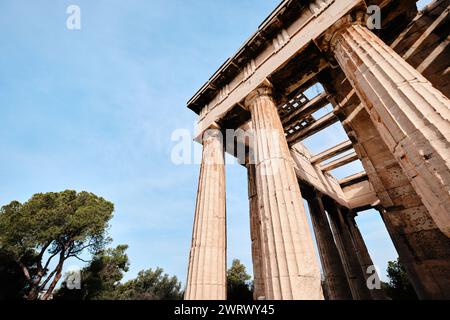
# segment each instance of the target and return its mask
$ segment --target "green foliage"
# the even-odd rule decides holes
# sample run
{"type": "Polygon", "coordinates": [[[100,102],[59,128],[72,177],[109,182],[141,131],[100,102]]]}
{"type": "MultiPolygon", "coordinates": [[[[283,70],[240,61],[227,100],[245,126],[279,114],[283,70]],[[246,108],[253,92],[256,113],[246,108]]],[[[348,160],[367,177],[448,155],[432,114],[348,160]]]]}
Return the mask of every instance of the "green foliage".
{"type": "Polygon", "coordinates": [[[101,252],[96,256],[88,267],[83,270],[82,275],[82,283],[84,283],[85,299],[90,300],[109,300],[114,299],[115,290],[120,281],[123,277],[123,273],[128,271],[129,264],[128,257],[125,253],[128,247],[127,245],[120,245],[113,249],[109,249],[103,252],[101,252]]]}
{"type": "Polygon", "coordinates": [[[389,282],[390,283],[384,284],[384,289],[386,293],[391,299],[396,300],[417,300],[418,298],[410,282],[407,274],[404,268],[400,262],[398,258],[396,261],[389,261],[387,270],[389,282]]]}
{"type": "Polygon", "coordinates": [[[49,286],[42,298],[48,299],[61,276],[63,265],[65,260],[72,257],[79,258],[80,254],[86,251],[93,253],[101,249],[109,241],[106,237],[106,231],[114,209],[113,204],[91,193],[68,190],[58,193],[42,193],[36,194],[24,204],[14,201],[0,209],[0,249],[9,255],[20,266],[27,281],[28,290],[27,299],[37,299],[40,291],[49,286]],[[56,256],[58,260],[55,270],[49,271],[50,263],[56,256]],[[30,255],[30,251],[35,257],[31,266],[26,260],[30,255]]]}
{"type": "Polygon", "coordinates": [[[81,288],[79,290],[68,288],[66,279],[61,285],[61,288],[55,294],[54,299],[63,300],[111,300],[115,299],[116,289],[123,277],[123,273],[128,271],[129,263],[128,257],[125,252],[129,246],[125,245],[120,245],[113,249],[102,250],[98,252],[88,266],[81,270],[81,288]]]}
{"type": "Polygon", "coordinates": [[[81,290],[68,289],[66,281],[62,283],[61,287],[55,294],[55,299],[62,300],[177,300],[182,298],[181,284],[176,277],[170,277],[160,268],[141,271],[136,278],[128,281],[123,284],[120,283],[123,277],[123,273],[127,271],[129,266],[128,258],[125,252],[128,247],[127,245],[120,245],[114,249],[103,250],[96,255],[89,265],[81,271],[81,290]]]}
{"type": "Polygon", "coordinates": [[[183,295],[181,291],[181,284],[175,276],[171,277],[167,274],[163,274],[164,270],[158,267],[155,271],[151,269],[140,271],[136,278],[125,283],[117,288],[117,293],[116,298],[120,300],[177,300],[182,299],[183,295]]]}
{"type": "Polygon", "coordinates": [[[227,299],[233,301],[249,301],[253,300],[253,286],[250,280],[251,276],[247,274],[245,266],[238,259],[234,259],[230,268],[227,272],[227,299]]]}
{"type": "MultiPolygon", "coordinates": [[[[20,300],[23,298],[28,287],[28,282],[24,275],[20,266],[14,259],[11,255],[1,249],[0,252],[0,300],[20,300]]],[[[35,257],[31,254],[23,259],[29,267],[31,264],[35,257]]]]}

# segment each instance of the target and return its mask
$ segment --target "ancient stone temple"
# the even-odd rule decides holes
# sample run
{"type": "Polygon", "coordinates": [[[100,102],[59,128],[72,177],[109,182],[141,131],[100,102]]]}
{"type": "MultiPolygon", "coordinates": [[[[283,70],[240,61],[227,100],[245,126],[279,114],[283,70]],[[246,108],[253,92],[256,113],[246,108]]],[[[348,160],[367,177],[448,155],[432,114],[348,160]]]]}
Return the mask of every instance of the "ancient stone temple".
{"type": "Polygon", "coordinates": [[[199,115],[197,139],[204,146],[199,182],[185,299],[226,299],[226,207],[224,154],[228,152],[239,158],[248,171],[249,204],[255,291],[255,299],[324,299],[324,286],[328,299],[385,299],[383,292],[367,285],[373,263],[355,220],[358,213],[371,208],[378,210],[418,296],[423,299],[450,299],[450,71],[449,20],[450,0],[436,0],[419,13],[413,0],[284,0],[233,57],[226,61],[188,103],[188,107],[199,115]],[[312,154],[301,141],[336,123],[341,123],[349,139],[318,154],[312,154]],[[335,178],[330,171],[360,159],[365,170],[342,179],[335,178]],[[323,89],[314,97],[307,97],[306,90],[317,84],[323,89]],[[315,253],[313,236],[308,224],[309,213],[319,254],[315,253]],[[333,110],[317,117],[319,111],[331,105],[333,110]],[[230,129],[243,133],[229,137],[225,132],[230,129]],[[378,11],[381,15],[378,28],[374,17],[378,11]],[[240,157],[237,150],[246,150],[240,157]]]}

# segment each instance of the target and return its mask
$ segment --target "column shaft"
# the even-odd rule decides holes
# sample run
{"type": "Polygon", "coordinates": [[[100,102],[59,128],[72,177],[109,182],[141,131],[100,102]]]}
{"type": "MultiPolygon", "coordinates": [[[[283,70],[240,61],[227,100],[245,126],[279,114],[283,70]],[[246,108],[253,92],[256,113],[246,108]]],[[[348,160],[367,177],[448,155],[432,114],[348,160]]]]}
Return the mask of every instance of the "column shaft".
{"type": "Polygon", "coordinates": [[[434,224],[431,218],[425,216],[416,211],[410,214],[405,214],[401,211],[397,210],[381,210],[380,213],[397,251],[399,255],[399,259],[401,263],[405,268],[409,278],[417,294],[420,299],[450,299],[450,239],[445,236],[434,224]]]}
{"type": "Polygon", "coordinates": [[[314,198],[308,199],[308,203],[310,211],[311,220],[313,226],[322,266],[323,271],[329,294],[329,300],[352,300],[352,295],[347,280],[339,253],[335,243],[322,201],[321,197],[318,195],[314,198]]]}
{"type": "MultiPolygon", "coordinates": [[[[445,288],[450,288],[450,238],[446,237],[437,227],[421,199],[417,194],[400,166],[381,138],[367,111],[363,109],[343,127],[356,143],[354,145],[372,185],[373,185],[382,206],[381,215],[402,263],[405,268],[418,296],[423,299],[449,298],[450,290],[445,288]]],[[[339,93],[340,98],[345,95],[345,91],[339,93]]]]}
{"type": "Polygon", "coordinates": [[[450,297],[450,238],[446,237],[437,227],[420,197],[415,191],[410,181],[385,143],[376,127],[376,123],[364,106],[360,108],[361,102],[356,94],[352,94],[353,88],[341,70],[335,69],[327,76],[332,82],[323,82],[327,92],[333,95],[336,105],[340,106],[340,118],[345,120],[342,125],[352,141],[356,152],[359,156],[371,183],[380,201],[381,215],[399,256],[400,261],[405,268],[418,296],[423,299],[441,299],[450,297]]]}
{"type": "Polygon", "coordinates": [[[439,229],[449,237],[450,233],[450,215],[448,209],[450,205],[450,100],[435,88],[415,69],[368,29],[360,25],[351,25],[335,38],[334,52],[337,60],[373,120],[382,138],[410,180],[413,187],[422,200],[439,229]]]}
{"type": "Polygon", "coordinates": [[[262,253],[261,222],[258,201],[256,181],[256,169],[254,164],[247,164],[248,182],[248,189],[250,212],[250,229],[252,248],[253,271],[254,275],[254,299],[256,300],[264,298],[265,292],[264,286],[262,253]]]}
{"type": "Polygon", "coordinates": [[[372,298],[366,284],[365,278],[362,272],[362,269],[357,256],[349,231],[344,222],[341,210],[336,204],[327,204],[326,209],[329,214],[330,222],[338,250],[340,254],[352,295],[355,300],[370,300],[372,298]]]}
{"type": "Polygon", "coordinates": [[[187,284],[185,300],[226,300],[226,209],[224,153],[222,136],[218,130],[207,130],[203,136],[203,150],[196,204],[192,242],[190,254],[187,284]]]}
{"type": "Polygon", "coordinates": [[[265,297],[269,299],[282,300],[323,299],[319,264],[315,255],[313,242],[309,228],[300,190],[294,170],[293,163],[285,137],[282,126],[272,95],[272,90],[268,85],[254,91],[246,100],[246,104],[251,113],[253,134],[255,138],[254,145],[255,150],[256,180],[259,207],[261,212],[262,246],[265,297]]]}
{"type": "MultiPolygon", "coordinates": [[[[374,269],[372,272],[368,273],[370,267],[374,267],[374,264],[371,258],[363,238],[358,227],[356,223],[354,214],[352,212],[348,212],[345,216],[347,219],[347,223],[359,261],[362,268],[362,271],[365,277],[366,283],[367,283],[369,277],[375,277],[375,281],[377,281],[381,286],[381,283],[377,271],[374,269]]],[[[380,288],[378,289],[374,288],[369,290],[371,295],[374,300],[385,300],[386,298],[384,291],[380,288]]]]}

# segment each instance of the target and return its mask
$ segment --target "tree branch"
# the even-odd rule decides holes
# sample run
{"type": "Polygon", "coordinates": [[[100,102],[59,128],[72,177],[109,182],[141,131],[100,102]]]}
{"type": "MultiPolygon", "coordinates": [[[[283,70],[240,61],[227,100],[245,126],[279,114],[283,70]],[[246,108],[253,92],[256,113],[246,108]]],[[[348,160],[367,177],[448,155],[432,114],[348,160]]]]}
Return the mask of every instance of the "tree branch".
{"type": "Polygon", "coordinates": [[[67,258],[72,257],[73,257],[83,262],[88,263],[91,261],[89,260],[85,260],[79,257],[75,254],[70,254],[72,255],[68,255],[67,258]]]}
{"type": "Polygon", "coordinates": [[[51,241],[47,242],[48,243],[44,245],[37,257],[38,268],[39,266],[42,269],[41,261],[44,254],[47,249],[53,241],[52,239],[51,241]]]}
{"type": "Polygon", "coordinates": [[[19,261],[19,264],[26,279],[31,283],[32,283],[32,280],[28,269],[23,263],[19,261]]]}
{"type": "Polygon", "coordinates": [[[94,245],[93,243],[90,243],[76,250],[71,250],[73,249],[69,250],[70,255],[71,254],[77,254],[81,252],[89,247],[90,247],[94,245]]]}
{"type": "Polygon", "coordinates": [[[43,269],[45,273],[45,269],[46,271],[51,261],[58,253],[59,252],[56,252],[50,256],[47,261],[44,268],[43,269]]]}

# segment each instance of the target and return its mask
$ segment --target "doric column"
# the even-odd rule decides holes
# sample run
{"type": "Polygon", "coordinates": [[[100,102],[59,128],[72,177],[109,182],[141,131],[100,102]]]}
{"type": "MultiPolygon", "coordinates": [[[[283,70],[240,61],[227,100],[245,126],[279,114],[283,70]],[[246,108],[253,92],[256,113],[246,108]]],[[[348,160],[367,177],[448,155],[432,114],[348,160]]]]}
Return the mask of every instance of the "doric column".
{"type": "Polygon", "coordinates": [[[323,299],[319,264],[315,255],[313,242],[309,228],[300,190],[294,170],[293,163],[285,137],[280,119],[272,95],[272,88],[267,84],[257,89],[246,98],[246,105],[251,113],[254,138],[257,194],[261,217],[263,269],[265,299],[285,300],[316,299],[323,299]]]}
{"type": "Polygon", "coordinates": [[[410,180],[413,187],[422,200],[436,224],[443,233],[450,237],[450,216],[448,208],[450,208],[450,101],[416,70],[367,28],[357,23],[341,29],[335,36],[332,45],[336,59],[372,118],[382,138],[410,180]]]}
{"type": "Polygon", "coordinates": [[[224,153],[223,138],[221,133],[217,128],[207,130],[203,135],[203,150],[196,204],[192,241],[189,263],[187,286],[185,296],[185,300],[226,300],[226,207],[224,153]]]}
{"type": "Polygon", "coordinates": [[[320,194],[315,194],[315,197],[307,198],[312,223],[318,248],[325,280],[327,284],[330,300],[352,300],[352,295],[345,274],[341,259],[338,252],[324,207],[322,201],[320,194]]]}
{"type": "Polygon", "coordinates": [[[408,210],[399,211],[380,209],[380,213],[399,256],[399,260],[406,270],[408,277],[420,299],[429,299],[433,300],[440,299],[446,300],[450,299],[450,239],[436,228],[433,221],[424,214],[416,210],[409,214],[403,213],[408,210]]]}
{"type": "Polygon", "coordinates": [[[343,126],[349,136],[354,143],[355,150],[359,156],[380,201],[380,212],[400,259],[416,292],[421,299],[444,299],[450,296],[450,277],[450,239],[441,232],[429,214],[421,199],[414,190],[410,181],[389,149],[376,128],[376,122],[371,118],[367,109],[361,103],[356,94],[352,94],[353,88],[348,81],[344,81],[345,77],[341,70],[335,69],[325,76],[332,81],[323,79],[323,83],[328,93],[332,95],[340,109],[340,118],[345,119],[343,126]]]}
{"type": "Polygon", "coordinates": [[[261,248],[262,247],[261,240],[262,242],[261,231],[261,223],[260,214],[258,206],[258,201],[256,181],[256,169],[254,164],[247,164],[248,184],[248,190],[250,213],[250,229],[252,248],[253,271],[254,275],[254,299],[256,300],[265,298],[265,294],[263,274],[263,260],[261,248]]]}
{"type": "MultiPolygon", "coordinates": [[[[357,225],[355,220],[355,216],[354,212],[350,211],[345,213],[345,215],[349,229],[358,258],[364,275],[367,283],[369,277],[375,277],[375,279],[381,286],[381,283],[377,271],[370,255],[367,248],[363,238],[357,225]],[[371,272],[370,268],[375,268],[371,272]]],[[[380,287],[379,289],[375,288],[369,288],[371,296],[375,300],[385,300],[386,298],[384,292],[380,287]]]]}
{"type": "Polygon", "coordinates": [[[331,204],[327,204],[326,209],[329,214],[330,222],[336,243],[340,255],[350,288],[352,295],[355,300],[371,300],[372,298],[366,284],[365,278],[362,271],[350,233],[345,223],[342,211],[335,203],[331,204]]]}

